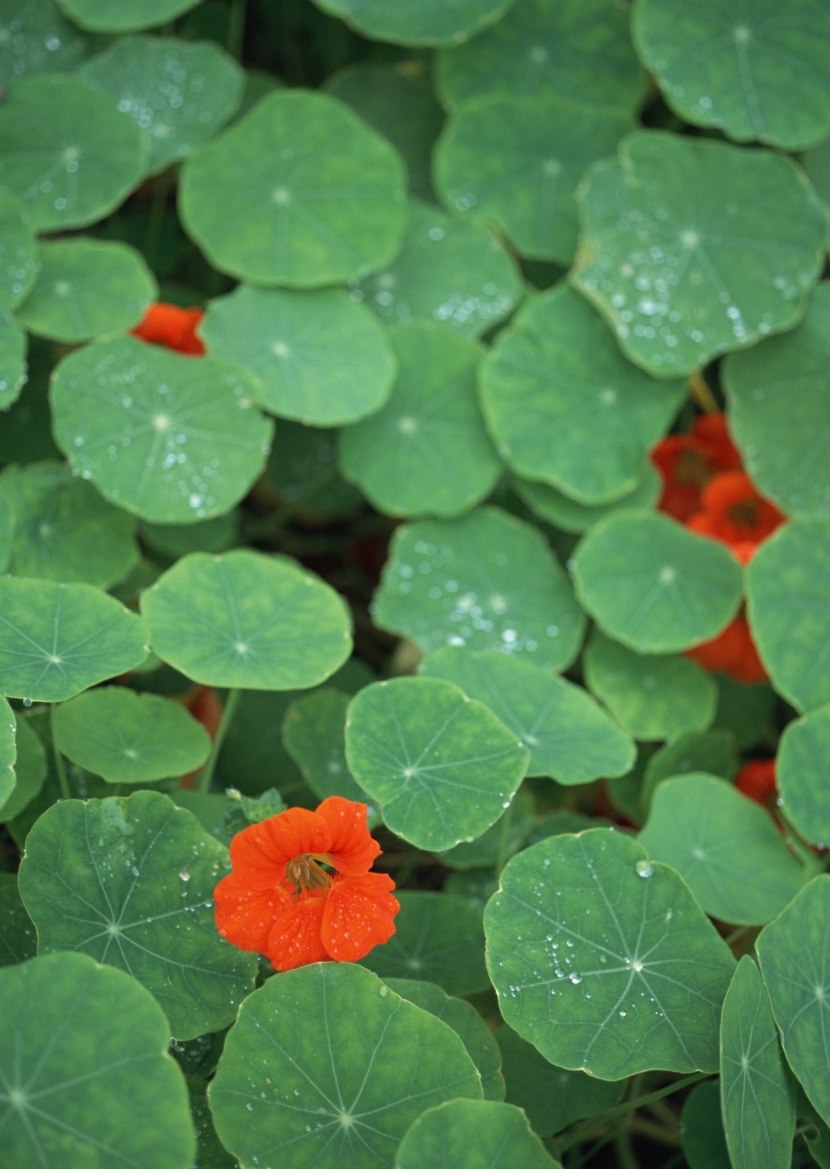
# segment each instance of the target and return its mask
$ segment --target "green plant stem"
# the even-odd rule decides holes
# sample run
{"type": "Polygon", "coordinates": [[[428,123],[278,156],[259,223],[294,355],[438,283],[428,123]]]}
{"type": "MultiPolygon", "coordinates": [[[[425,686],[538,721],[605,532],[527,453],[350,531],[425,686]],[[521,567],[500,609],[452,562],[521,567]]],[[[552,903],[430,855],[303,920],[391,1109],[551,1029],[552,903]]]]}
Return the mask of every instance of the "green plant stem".
{"type": "Polygon", "coordinates": [[[652,1140],[675,1148],[680,1146],[681,1142],[678,1125],[678,1121],[676,1117],[672,1125],[668,1125],[656,1122],[644,1117],[634,1116],[630,1122],[630,1129],[631,1133],[645,1136],[652,1140]]]}
{"type": "Polygon", "coordinates": [[[61,795],[63,799],[72,799],[72,793],[70,788],[62,754],[58,746],[55,719],[54,715],[56,707],[53,703],[50,709],[50,726],[51,740],[55,764],[61,795]]]}
{"type": "Polygon", "coordinates": [[[593,1134],[600,1125],[637,1110],[645,1105],[681,1090],[685,1087],[707,1078],[707,1073],[694,1073],[654,1091],[627,1101],[609,1110],[601,1116],[585,1123],[571,1133],[566,1140],[559,1143],[560,1154],[593,1134]]]}
{"type": "Polygon", "coordinates": [[[718,403],[708,384],[699,372],[691,375],[689,383],[691,396],[700,408],[707,413],[716,413],[720,411],[718,403]]]}
{"type": "Polygon", "coordinates": [[[628,1118],[624,1118],[615,1131],[614,1144],[620,1169],[639,1169],[638,1163],[633,1151],[628,1124],[628,1118]]]}
{"type": "Polygon", "coordinates": [[[238,688],[230,688],[227,694],[220,723],[213,743],[211,753],[197,781],[195,789],[199,792],[205,793],[209,792],[218,758],[221,748],[234,716],[241,692],[238,688]]]}
{"type": "Polygon", "coordinates": [[[229,18],[227,47],[230,54],[240,61],[242,60],[246,19],[247,0],[233,0],[229,18]]]}

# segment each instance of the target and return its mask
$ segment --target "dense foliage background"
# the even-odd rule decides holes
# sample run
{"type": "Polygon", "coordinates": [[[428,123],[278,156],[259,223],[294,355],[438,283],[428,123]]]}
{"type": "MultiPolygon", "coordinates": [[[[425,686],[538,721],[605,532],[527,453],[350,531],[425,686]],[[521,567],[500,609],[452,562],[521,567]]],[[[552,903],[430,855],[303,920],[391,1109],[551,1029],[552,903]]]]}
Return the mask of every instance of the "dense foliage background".
{"type": "Polygon", "coordinates": [[[0,0],[0,686],[0,1139],[9,1169],[438,1168],[782,1169],[830,1162],[830,785],[830,413],[830,305],[824,275],[830,171],[830,5],[820,0],[51,0],[0,0]],[[359,962],[315,962],[282,972],[221,938],[212,904],[234,834],[292,806],[312,809],[332,794],[363,803],[401,905],[394,936],[359,962]]]}

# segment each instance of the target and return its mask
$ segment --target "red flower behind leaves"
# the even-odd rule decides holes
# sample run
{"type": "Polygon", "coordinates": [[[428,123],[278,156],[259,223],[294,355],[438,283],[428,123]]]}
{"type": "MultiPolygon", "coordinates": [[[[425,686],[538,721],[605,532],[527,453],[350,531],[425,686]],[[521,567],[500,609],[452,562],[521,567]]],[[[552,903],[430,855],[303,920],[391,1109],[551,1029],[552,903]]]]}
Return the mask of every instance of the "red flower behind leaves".
{"type": "Polygon", "coordinates": [[[742,610],[718,636],[686,651],[684,656],[693,660],[710,672],[722,672],[735,681],[745,684],[763,683],[768,677],[752,638],[746,616],[742,610]]]}
{"type": "Polygon", "coordinates": [[[777,797],[776,776],[776,763],[775,758],[750,760],[739,772],[735,781],[735,785],[739,791],[756,802],[767,807],[777,797]]]}
{"type": "Polygon", "coordinates": [[[216,921],[220,934],[237,947],[266,955],[279,972],[324,960],[357,961],[396,932],[393,919],[401,906],[391,894],[396,885],[388,875],[368,872],[381,850],[366,827],[367,806],[335,795],[323,801],[315,812],[296,807],[243,830],[232,839],[230,850],[233,871],[216,885],[216,921]]]}
{"type": "Polygon", "coordinates": [[[700,415],[695,421],[690,434],[668,436],[659,442],[651,452],[651,459],[663,478],[663,487],[658,509],[683,522],[687,521],[699,508],[702,490],[715,473],[741,469],[741,455],[730,438],[724,413],[700,415]]]}
{"type": "Polygon", "coordinates": [[[785,517],[774,504],[760,495],[752,481],[744,471],[730,471],[715,475],[701,492],[700,510],[690,517],[686,526],[691,530],[726,544],[741,563],[747,564],[759,545],[766,539],[785,521],[785,517]]]}
{"type": "Polygon", "coordinates": [[[174,305],[159,302],[151,305],[139,325],[132,331],[132,335],[149,343],[165,347],[184,354],[193,355],[204,355],[205,348],[202,342],[196,335],[195,330],[204,315],[203,310],[196,308],[184,309],[174,305]]]}

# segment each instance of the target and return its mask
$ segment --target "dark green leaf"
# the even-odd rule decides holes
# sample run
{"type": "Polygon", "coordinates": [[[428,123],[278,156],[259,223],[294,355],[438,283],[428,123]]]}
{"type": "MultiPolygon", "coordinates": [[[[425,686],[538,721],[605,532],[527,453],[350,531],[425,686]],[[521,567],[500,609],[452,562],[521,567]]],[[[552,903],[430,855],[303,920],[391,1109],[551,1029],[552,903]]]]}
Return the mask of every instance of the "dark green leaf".
{"type": "Polygon", "coordinates": [[[463,1164],[482,1169],[513,1169],[520,1164],[523,1169],[561,1169],[560,1163],[553,1161],[538,1138],[530,1129],[527,1118],[521,1110],[511,1105],[493,1101],[474,1101],[457,1099],[438,1107],[431,1108],[422,1113],[405,1134],[395,1160],[395,1169],[454,1169],[463,1164]]]}

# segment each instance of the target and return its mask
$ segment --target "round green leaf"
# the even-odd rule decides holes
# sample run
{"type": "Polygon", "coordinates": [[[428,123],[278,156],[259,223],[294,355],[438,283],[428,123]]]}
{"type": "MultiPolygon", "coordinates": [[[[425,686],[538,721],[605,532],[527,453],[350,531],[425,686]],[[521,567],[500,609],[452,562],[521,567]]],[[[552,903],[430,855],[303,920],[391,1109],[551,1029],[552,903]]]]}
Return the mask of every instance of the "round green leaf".
{"type": "Polygon", "coordinates": [[[41,1169],[84,1169],[92,1165],[129,1166],[133,1169],[188,1169],[196,1149],[184,1078],[167,1051],[170,1035],[166,1018],[149,993],[121,971],[99,966],[85,955],[64,953],[41,957],[0,971],[0,991],[5,1006],[0,1024],[0,1104],[6,1117],[3,1129],[4,1156],[9,1166],[37,1166],[41,1169]]]}
{"type": "MultiPolygon", "coordinates": [[[[450,849],[436,852],[438,859],[450,869],[470,873],[489,881],[496,866],[500,866],[527,843],[528,838],[536,823],[532,798],[520,788],[516,795],[502,815],[486,832],[471,842],[463,842],[450,849]]],[[[486,891],[479,905],[482,912],[485,903],[493,891],[494,886],[486,891]]],[[[453,891],[445,885],[446,891],[453,891]]]]}
{"type": "Polygon", "coordinates": [[[482,368],[480,379],[482,405],[487,425],[509,467],[525,479],[545,481],[585,505],[601,505],[631,492],[642,478],[649,450],[668,428],[686,393],[685,382],[658,382],[624,359],[601,317],[569,287],[563,284],[531,300],[510,328],[501,333],[482,368]]]}
{"type": "Polygon", "coordinates": [[[117,207],[144,174],[147,145],[143,134],[136,124],[112,106],[110,101],[78,78],[54,74],[31,77],[16,83],[0,107],[0,183],[8,187],[23,203],[36,229],[43,231],[82,226],[98,220],[117,207]]]}
{"type": "Polygon", "coordinates": [[[17,400],[26,379],[26,335],[8,316],[0,311],[0,409],[5,410],[17,400]]]}
{"type": "Polygon", "coordinates": [[[590,641],[583,658],[585,679],[592,692],[608,707],[620,724],[639,740],[663,740],[684,732],[705,730],[714,720],[717,701],[717,686],[712,676],[694,662],[679,656],[642,655],[596,633],[590,641]]]}
{"type": "Polygon", "coordinates": [[[485,1099],[504,1100],[505,1085],[501,1072],[501,1057],[498,1045],[488,1025],[472,1004],[461,999],[450,996],[436,984],[423,980],[392,978],[385,980],[392,991],[443,1021],[457,1033],[482,1078],[482,1087],[485,1099]]]}
{"type": "Polygon", "coordinates": [[[448,207],[497,224],[522,255],[569,264],[577,248],[577,217],[574,191],[585,167],[615,150],[619,138],[633,127],[630,115],[610,108],[579,105],[545,93],[532,98],[499,92],[467,101],[450,117],[436,148],[434,170],[436,190],[448,207]]]}
{"type": "Polygon", "coordinates": [[[743,955],[724,1000],[721,1028],[720,1090],[726,1140],[733,1169],[790,1169],[795,1118],[793,1097],[767,993],[755,963],[749,955],[743,955]]]}
{"type": "Polygon", "coordinates": [[[772,338],[747,353],[730,355],[724,364],[724,379],[729,409],[730,428],[745,457],[747,468],[759,490],[776,502],[787,514],[830,517],[830,467],[826,454],[827,399],[830,392],[830,281],[817,287],[803,322],[787,336],[772,338]]]}
{"type": "MultiPolygon", "coordinates": [[[[366,802],[366,797],[349,770],[345,753],[345,728],[350,695],[327,687],[296,699],[287,707],[282,727],[282,736],[284,747],[299,768],[308,786],[321,800],[336,795],[358,802],[366,802]]],[[[370,828],[380,820],[379,810],[369,804],[367,822],[370,828]]]]}
{"type": "Polygon", "coordinates": [[[47,809],[30,831],[19,876],[21,897],[38,931],[39,952],[74,950],[126,971],[151,991],[166,1013],[173,1033],[181,1040],[224,1028],[235,1018],[238,1001],[253,987],[257,959],[223,942],[215,926],[212,895],[216,883],[229,869],[227,849],[202,829],[195,817],[158,792],[139,791],[127,799],[65,800],[47,809]]]}
{"type": "Polygon", "coordinates": [[[477,653],[491,650],[531,657],[547,668],[562,669],[572,661],[581,642],[585,618],[573,595],[569,581],[553,557],[541,532],[495,508],[480,508],[460,519],[449,521],[428,521],[400,526],[393,537],[390,557],[372,608],[377,624],[410,637],[427,653],[446,645],[464,646],[477,653]]]}
{"type": "Polygon", "coordinates": [[[718,354],[753,344],[765,334],[790,329],[804,314],[807,296],[820,271],[826,226],[826,213],[799,169],[788,159],[769,151],[754,151],[693,137],[649,131],[631,134],[620,146],[619,158],[597,163],[580,188],[583,231],[574,276],[575,284],[606,316],[628,358],[660,378],[690,373],[718,354]]]}
{"type": "Polygon", "coordinates": [[[435,321],[470,337],[479,336],[508,314],[520,297],[521,284],[514,264],[489,230],[480,225],[450,216],[437,208],[424,205],[413,200],[410,204],[409,220],[401,249],[392,264],[381,273],[367,278],[351,294],[362,299],[382,321],[404,324],[414,320],[435,321]]]}
{"type": "Polygon", "coordinates": [[[830,520],[797,520],[785,525],[760,547],[752,559],[746,573],[749,618],[754,639],[776,689],[800,710],[807,710],[830,701],[830,672],[826,666],[830,657],[830,600],[826,585],[830,572],[830,520]]]}
{"type": "Polygon", "coordinates": [[[699,772],[661,781],[654,792],[648,822],[638,838],[651,857],[670,865],[683,877],[703,910],[720,921],[757,926],[771,920],[791,901],[803,884],[803,867],[790,851],[767,811],[722,780],[699,772]]]}
{"type": "Polygon", "coordinates": [[[142,621],[112,597],[89,585],[0,577],[0,691],[11,697],[47,702],[62,701],[97,683],[132,669],[147,657],[146,630],[142,621]]]}
{"type": "Polygon", "coordinates": [[[830,796],[827,761],[830,756],[830,707],[824,706],[787,725],[780,740],[776,762],[776,777],[781,800],[788,817],[803,836],[808,840],[824,846],[830,839],[830,796]]]}
{"type": "Polygon", "coordinates": [[[416,3],[390,4],[383,0],[313,0],[322,10],[343,18],[359,32],[373,39],[411,45],[439,45],[463,42],[483,28],[495,22],[510,6],[513,0],[420,0],[416,3]]]}
{"type": "MultiPolygon", "coordinates": [[[[0,806],[0,820],[7,822],[15,818],[32,802],[42,789],[47,776],[47,761],[45,748],[39,736],[32,728],[28,720],[18,713],[15,717],[16,725],[16,757],[14,761],[15,788],[0,806]]],[[[4,786],[0,779],[0,789],[4,786]]]]}
{"type": "Polygon", "coordinates": [[[204,728],[180,703],[148,693],[140,694],[124,687],[110,687],[89,691],[58,707],[54,715],[54,729],[58,749],[76,764],[114,783],[141,783],[189,773],[205,762],[210,750],[210,738],[204,728]]]}
{"type": "Polygon", "coordinates": [[[699,733],[684,733],[675,737],[668,743],[648,756],[645,766],[640,796],[642,805],[646,812],[652,795],[658,784],[671,777],[696,772],[704,772],[710,775],[730,780],[734,779],[739,765],[733,737],[729,732],[718,729],[699,733]]]}
{"type": "Polygon", "coordinates": [[[430,655],[422,665],[422,675],[443,678],[460,687],[468,697],[484,704],[516,735],[531,753],[527,774],[549,776],[566,785],[587,783],[601,776],[615,776],[628,772],[634,761],[634,743],[582,689],[551,674],[536,664],[495,653],[474,654],[464,649],[448,647],[430,655]]]}
{"type": "Polygon", "coordinates": [[[758,958],[787,1061],[811,1102],[826,1123],[830,1124],[830,973],[825,958],[830,946],[830,876],[823,873],[805,887],[778,918],[765,927],[756,943],[758,958]]]}
{"type": "Polygon", "coordinates": [[[148,520],[165,523],[189,523],[225,512],[245,495],[260,472],[267,454],[272,426],[253,406],[257,388],[245,371],[207,357],[194,358],[127,337],[98,342],[72,353],[57,366],[51,388],[56,440],[75,468],[112,502],[148,520]]]}
{"type": "Polygon", "coordinates": [[[450,995],[468,995],[485,990],[490,986],[484,959],[484,938],[481,913],[465,900],[449,894],[414,891],[401,891],[396,894],[402,908],[396,919],[396,932],[388,942],[373,949],[361,963],[385,979],[391,977],[426,980],[437,983],[450,995]]]}
{"type": "Polygon", "coordinates": [[[652,510],[659,499],[662,481],[655,467],[650,462],[646,462],[633,490],[607,505],[588,505],[578,502],[546,483],[528,480],[515,476],[511,477],[511,486],[520,499],[539,517],[562,531],[572,533],[582,533],[617,509],[629,509],[652,510]]]}
{"type": "Polygon", "coordinates": [[[103,32],[128,32],[166,23],[194,7],[202,0],[116,0],[62,0],[54,0],[63,12],[81,27],[103,32]]]}
{"type": "Polygon", "coordinates": [[[119,110],[130,115],[148,137],[150,149],[146,172],[154,174],[187,155],[210,138],[232,115],[241,101],[244,75],[237,63],[217,45],[208,42],[195,44],[168,37],[133,36],[117,39],[106,52],[86,63],[79,72],[83,79],[115,100],[119,110]]]}
{"type": "Polygon", "coordinates": [[[40,0],[4,0],[0,6],[0,76],[8,83],[36,73],[70,72],[93,50],[95,42],[63,17],[54,5],[40,0]]]}
{"type": "Polygon", "coordinates": [[[139,252],[123,243],[81,239],[42,243],[39,253],[40,271],[36,284],[14,315],[29,332],[65,343],[74,343],[136,325],[158,293],[156,281],[139,252]]]}
{"type": "Polygon", "coordinates": [[[267,1150],[289,1155],[292,1169],[364,1169],[367,1163],[391,1169],[396,1149],[409,1124],[426,1108],[452,1098],[481,1098],[480,1078],[456,1033],[440,1020],[400,998],[367,970],[346,963],[318,963],[273,977],[245,1000],[225,1044],[208,1096],[215,1125],[223,1145],[246,1165],[255,1165],[267,1150]]]}
{"type": "Polygon", "coordinates": [[[830,11],[821,0],[788,0],[785,20],[775,0],[737,6],[729,0],[706,0],[691,7],[682,0],[640,0],[633,12],[633,35],[642,61],[654,75],[671,107],[685,120],[716,128],[739,142],[755,139],[792,151],[818,143],[830,134],[830,83],[827,78],[823,48],[830,37],[830,11]]]}
{"type": "Polygon", "coordinates": [[[35,238],[20,200],[8,190],[0,190],[0,311],[5,312],[16,307],[30,289],[36,278],[38,270],[38,252],[35,238]]]}
{"type": "Polygon", "coordinates": [[[474,342],[452,334],[435,324],[419,323],[398,327],[390,333],[399,371],[388,402],[378,413],[340,432],[339,465],[345,478],[357,484],[378,509],[392,515],[434,514],[451,517],[469,509],[489,493],[500,476],[502,465],[485,430],[476,394],[476,374],[484,351],[474,342]]]}
{"type": "Polygon", "coordinates": [[[546,1060],[534,1046],[522,1038],[509,1026],[501,1025],[496,1032],[496,1039],[502,1052],[503,1072],[506,1083],[506,1101],[524,1109],[535,1132],[544,1137],[557,1133],[576,1120],[599,1115],[618,1104],[625,1088],[625,1082],[607,1082],[577,1071],[556,1067],[546,1060]]]}
{"type": "Polygon", "coordinates": [[[470,98],[495,91],[530,97],[550,93],[582,103],[629,109],[639,105],[645,86],[645,77],[630,42],[628,15],[623,9],[604,0],[518,0],[498,23],[475,38],[471,44],[438,52],[436,84],[443,102],[451,108],[470,98]]]}
{"type": "Polygon", "coordinates": [[[419,848],[438,851],[477,838],[496,821],[510,802],[526,772],[530,754],[516,736],[484,704],[469,700],[458,687],[439,678],[398,678],[364,687],[351,701],[345,729],[346,757],[351,771],[361,788],[380,803],[386,826],[419,848]]]}
{"type": "Polygon", "coordinates": [[[182,558],[142,595],[142,610],[151,633],[155,653],[194,681],[209,685],[264,690],[306,689],[323,681],[349,657],[352,646],[349,612],[340,597],[325,582],[286,559],[270,557],[250,550],[238,550],[218,557],[197,553],[182,558]]]}
{"type": "Polygon", "coordinates": [[[620,1079],[646,1069],[715,1070],[718,1060],[718,1024],[722,1001],[736,962],[678,874],[666,866],[654,864],[636,841],[603,828],[542,841],[514,857],[502,871],[500,888],[485,910],[488,964],[505,1021],[560,1067],[583,1069],[603,1079],[620,1079]]]}
{"type": "Polygon", "coordinates": [[[399,66],[370,63],[355,65],[338,72],[326,82],[325,91],[349,106],[369,125],[388,140],[401,154],[407,166],[411,194],[427,200],[434,199],[431,180],[431,153],[444,119],[444,112],[436,99],[427,77],[411,75],[403,61],[399,66]]]}
{"type": "Polygon", "coordinates": [[[0,477],[0,498],[10,505],[15,517],[15,528],[8,571],[16,576],[86,583],[106,589],[124,578],[138,562],[138,549],[134,540],[135,519],[104,501],[92,486],[61,464],[49,462],[7,468],[0,477]]]}
{"type": "Polygon", "coordinates": [[[574,583],[580,601],[606,634],[639,652],[668,653],[686,649],[719,633],[736,612],[741,597],[742,573],[736,560],[725,546],[691,532],[667,515],[639,512],[620,512],[594,526],[579,544],[573,562],[574,583]]]}
{"type": "Polygon", "coordinates": [[[363,307],[353,302],[343,290],[323,289],[308,291],[254,288],[241,285],[230,295],[211,302],[200,330],[211,355],[244,366],[259,384],[258,401],[273,414],[324,427],[351,423],[379,409],[389,396],[395,372],[394,357],[381,328],[363,307]]]}
{"type": "Polygon", "coordinates": [[[285,90],[265,97],[243,119],[184,162],[180,187],[180,205],[183,227],[205,252],[212,265],[236,277],[256,283],[311,288],[358,278],[389,263],[398,249],[405,222],[404,166],[393,148],[341,103],[321,93],[285,90]]]}
{"type": "Polygon", "coordinates": [[[520,1164],[523,1169],[561,1169],[561,1165],[550,1157],[539,1138],[531,1131],[527,1118],[521,1110],[511,1105],[493,1101],[454,1100],[423,1112],[406,1133],[396,1156],[395,1169],[454,1169],[458,1166],[475,1164],[483,1169],[513,1169],[520,1164]]]}

